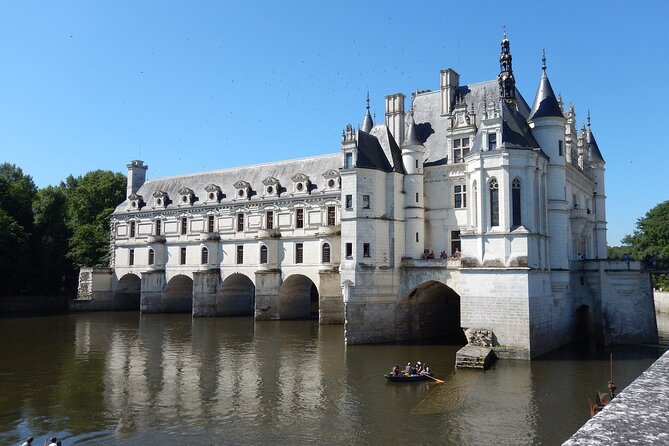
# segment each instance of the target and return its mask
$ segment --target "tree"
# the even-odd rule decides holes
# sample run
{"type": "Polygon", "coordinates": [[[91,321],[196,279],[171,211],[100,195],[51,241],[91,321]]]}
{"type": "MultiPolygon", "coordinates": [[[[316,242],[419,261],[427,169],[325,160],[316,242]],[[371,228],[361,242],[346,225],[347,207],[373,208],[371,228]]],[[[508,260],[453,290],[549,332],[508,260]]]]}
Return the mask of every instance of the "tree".
{"type": "Polygon", "coordinates": [[[76,177],[69,176],[66,180],[64,186],[66,190],[67,202],[66,223],[72,233],[67,257],[76,267],[91,266],[104,266],[108,264],[110,235],[109,230],[109,218],[115,207],[125,199],[126,185],[126,177],[122,174],[108,171],[99,170],[88,173],[82,177],[76,177]]]}
{"type": "MultiPolygon", "coordinates": [[[[647,212],[645,216],[637,221],[636,229],[633,234],[625,236],[622,241],[623,245],[630,248],[632,257],[646,261],[647,267],[658,270],[665,270],[669,269],[669,201],[664,201],[647,212]]],[[[666,275],[663,277],[656,277],[657,286],[667,287],[669,284],[666,275]]]]}

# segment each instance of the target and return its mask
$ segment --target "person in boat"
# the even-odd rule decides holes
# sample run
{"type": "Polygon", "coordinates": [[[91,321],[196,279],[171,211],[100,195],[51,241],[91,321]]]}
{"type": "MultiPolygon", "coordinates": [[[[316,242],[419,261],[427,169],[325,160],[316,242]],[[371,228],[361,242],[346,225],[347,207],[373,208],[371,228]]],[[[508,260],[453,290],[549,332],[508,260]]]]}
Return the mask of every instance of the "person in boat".
{"type": "Polygon", "coordinates": [[[416,364],[415,368],[416,370],[416,374],[422,374],[423,368],[423,366],[421,362],[419,360],[416,364]]]}
{"type": "Polygon", "coordinates": [[[59,442],[56,437],[52,437],[47,441],[49,442],[45,442],[45,446],[59,446],[59,442]]]}
{"type": "Polygon", "coordinates": [[[425,375],[431,375],[429,366],[428,364],[424,364],[421,372],[420,373],[420,374],[425,375]]]}
{"type": "Polygon", "coordinates": [[[410,375],[411,373],[411,367],[412,369],[411,363],[407,363],[407,365],[404,371],[405,374],[410,375]]]}
{"type": "Polygon", "coordinates": [[[32,436],[30,436],[20,445],[23,446],[32,446],[32,441],[33,443],[34,439],[32,436]]]}
{"type": "Polygon", "coordinates": [[[395,376],[397,376],[401,375],[401,370],[399,364],[395,364],[394,366],[391,374],[395,376]]]}

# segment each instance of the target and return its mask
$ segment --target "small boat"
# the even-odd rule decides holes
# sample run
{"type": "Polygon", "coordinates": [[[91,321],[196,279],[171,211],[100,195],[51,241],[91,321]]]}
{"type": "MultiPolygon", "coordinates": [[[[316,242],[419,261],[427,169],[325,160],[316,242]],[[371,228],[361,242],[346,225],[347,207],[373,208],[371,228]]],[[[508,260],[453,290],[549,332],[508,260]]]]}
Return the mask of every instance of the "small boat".
{"type": "Polygon", "coordinates": [[[384,375],[387,380],[393,382],[411,382],[431,380],[437,380],[432,375],[420,374],[407,374],[401,373],[403,374],[396,375],[392,374],[388,374],[384,375]]]}
{"type": "Polygon", "coordinates": [[[613,380],[612,357],[612,352],[610,355],[610,378],[608,384],[608,394],[600,392],[596,392],[594,401],[587,397],[590,411],[590,416],[593,417],[598,413],[608,404],[609,404],[616,394],[617,386],[613,380]]]}

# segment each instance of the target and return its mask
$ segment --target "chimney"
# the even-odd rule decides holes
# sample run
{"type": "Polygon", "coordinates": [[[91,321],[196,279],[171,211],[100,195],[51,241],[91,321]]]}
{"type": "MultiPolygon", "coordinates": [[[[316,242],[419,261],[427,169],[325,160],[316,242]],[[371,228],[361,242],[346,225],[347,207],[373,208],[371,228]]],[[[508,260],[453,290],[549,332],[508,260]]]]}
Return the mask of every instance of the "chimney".
{"type": "Polygon", "coordinates": [[[401,93],[395,93],[385,97],[385,106],[386,124],[398,145],[401,147],[404,139],[405,123],[405,95],[401,93]]]}
{"type": "Polygon", "coordinates": [[[146,179],[146,172],[148,168],[148,165],[144,165],[143,161],[139,160],[132,160],[127,166],[128,170],[127,179],[127,191],[126,196],[128,197],[134,193],[136,193],[139,189],[144,183],[146,179]]]}
{"type": "Polygon", "coordinates": [[[447,70],[441,70],[440,75],[441,99],[442,108],[441,113],[442,116],[450,114],[451,111],[455,103],[455,98],[456,92],[459,86],[459,74],[449,67],[447,70]]]}

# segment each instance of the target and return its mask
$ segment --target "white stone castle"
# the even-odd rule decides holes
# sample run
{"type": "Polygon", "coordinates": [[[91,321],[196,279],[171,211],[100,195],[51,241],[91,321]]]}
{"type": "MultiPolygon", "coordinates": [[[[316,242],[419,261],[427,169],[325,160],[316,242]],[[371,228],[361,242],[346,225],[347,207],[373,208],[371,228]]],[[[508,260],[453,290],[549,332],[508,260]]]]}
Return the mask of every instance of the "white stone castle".
{"type": "Polygon", "coordinates": [[[113,256],[109,269],[83,270],[79,298],[91,307],[113,309],[135,305],[145,312],[192,311],[193,316],[253,315],[257,321],[317,317],[322,324],[344,323],[347,343],[387,342],[442,336],[464,342],[463,329],[482,329],[491,332],[493,348],[499,357],[530,359],[562,345],[587,332],[597,332],[608,342],[633,341],[653,335],[644,332],[647,277],[637,265],[607,263],[605,163],[588,123],[578,130],[573,104],[567,111],[549,83],[544,56],[537,92],[531,108],[516,88],[509,41],[505,36],[501,43],[500,70],[497,79],[463,86],[453,69],[441,70],[439,90],[415,92],[407,114],[402,92],[386,96],[385,123],[374,125],[369,107],[359,130],[350,125],[343,132],[341,153],[146,181],[147,166],[140,160],[129,163],[127,199],[111,215],[113,256]],[[627,308],[640,314],[641,322],[629,322],[627,308]],[[624,301],[628,287],[645,290],[624,301]]]}

